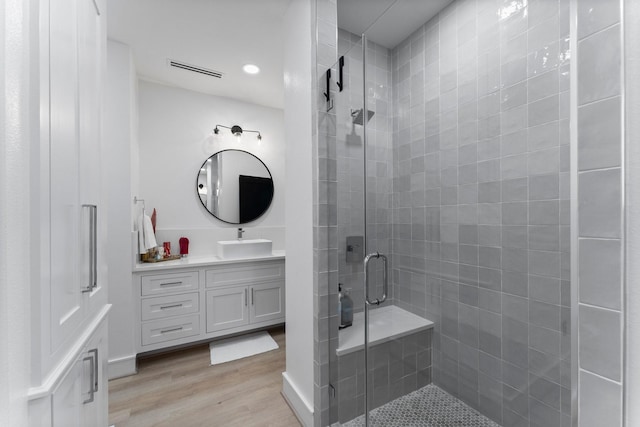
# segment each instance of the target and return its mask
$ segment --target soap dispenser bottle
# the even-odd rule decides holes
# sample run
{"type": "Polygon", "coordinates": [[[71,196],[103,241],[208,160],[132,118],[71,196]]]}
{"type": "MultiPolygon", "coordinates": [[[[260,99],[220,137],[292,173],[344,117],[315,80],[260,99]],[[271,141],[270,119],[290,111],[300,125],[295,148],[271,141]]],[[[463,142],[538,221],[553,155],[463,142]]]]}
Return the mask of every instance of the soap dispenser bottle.
{"type": "Polygon", "coordinates": [[[343,297],[342,290],[342,285],[343,284],[339,283],[338,302],[338,311],[337,313],[340,319],[340,324],[342,321],[342,301],[343,297]]]}
{"type": "Polygon", "coordinates": [[[339,284],[339,300],[340,318],[340,322],[339,329],[343,329],[352,325],[353,321],[353,302],[351,298],[347,289],[342,293],[342,286],[343,285],[339,284]]]}

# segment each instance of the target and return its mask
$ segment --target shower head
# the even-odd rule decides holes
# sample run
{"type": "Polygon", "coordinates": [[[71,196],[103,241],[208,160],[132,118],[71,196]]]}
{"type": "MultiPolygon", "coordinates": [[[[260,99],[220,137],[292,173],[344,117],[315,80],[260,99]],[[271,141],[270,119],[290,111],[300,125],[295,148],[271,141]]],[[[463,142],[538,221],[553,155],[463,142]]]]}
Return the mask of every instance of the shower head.
{"type": "MultiPolygon", "coordinates": [[[[356,110],[351,110],[351,114],[353,123],[359,125],[363,125],[363,108],[356,110]]],[[[367,120],[367,122],[372,118],[375,113],[371,110],[367,110],[368,115],[367,120]]]]}

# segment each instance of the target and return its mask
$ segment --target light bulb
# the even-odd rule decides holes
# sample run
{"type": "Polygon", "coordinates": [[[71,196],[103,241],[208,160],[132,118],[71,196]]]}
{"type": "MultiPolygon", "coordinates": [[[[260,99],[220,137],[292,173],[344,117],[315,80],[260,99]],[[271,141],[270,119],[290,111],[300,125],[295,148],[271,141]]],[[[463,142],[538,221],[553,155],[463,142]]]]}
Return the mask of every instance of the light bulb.
{"type": "Polygon", "coordinates": [[[254,75],[259,73],[260,72],[260,68],[257,65],[253,64],[245,64],[243,67],[243,71],[248,74],[254,75]]]}

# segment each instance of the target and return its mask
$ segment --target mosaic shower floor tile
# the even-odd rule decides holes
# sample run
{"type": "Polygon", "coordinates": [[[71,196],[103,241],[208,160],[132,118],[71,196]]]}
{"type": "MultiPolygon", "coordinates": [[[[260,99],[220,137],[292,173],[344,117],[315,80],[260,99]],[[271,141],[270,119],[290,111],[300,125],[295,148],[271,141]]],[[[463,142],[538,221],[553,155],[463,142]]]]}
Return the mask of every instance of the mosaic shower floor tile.
{"type": "MultiPolygon", "coordinates": [[[[375,427],[501,427],[499,425],[474,410],[461,401],[445,392],[433,384],[431,384],[416,391],[399,398],[373,410],[369,416],[370,426],[375,427]]],[[[343,424],[342,427],[364,427],[364,415],[343,424]]]]}

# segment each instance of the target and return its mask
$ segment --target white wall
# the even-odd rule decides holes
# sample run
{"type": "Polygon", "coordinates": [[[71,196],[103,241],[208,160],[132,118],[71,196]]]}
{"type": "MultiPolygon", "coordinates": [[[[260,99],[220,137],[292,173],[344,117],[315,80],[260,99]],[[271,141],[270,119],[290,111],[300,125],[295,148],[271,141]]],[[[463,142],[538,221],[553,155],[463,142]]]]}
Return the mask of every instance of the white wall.
{"type": "Polygon", "coordinates": [[[199,93],[140,80],[139,90],[140,187],[138,196],[145,199],[147,211],[157,210],[157,236],[159,244],[166,240],[171,241],[173,248],[178,248],[178,238],[182,235],[190,239],[190,254],[215,253],[215,241],[235,237],[235,231],[238,226],[225,223],[210,215],[201,203],[196,190],[197,175],[203,162],[217,151],[233,148],[250,152],[261,159],[269,169],[273,177],[275,190],[273,202],[269,210],[257,220],[243,226],[246,238],[271,238],[274,242],[274,249],[284,249],[285,201],[285,148],[282,110],[199,93]],[[263,138],[260,142],[255,133],[245,133],[239,140],[223,127],[217,136],[212,131],[217,124],[227,126],[238,125],[246,129],[259,130],[263,138]]]}
{"type": "Polygon", "coordinates": [[[314,397],[313,316],[313,256],[312,139],[312,73],[311,6],[309,1],[292,1],[284,19],[285,33],[284,37],[285,111],[287,173],[286,204],[288,214],[286,220],[287,229],[286,242],[287,259],[286,264],[286,302],[287,324],[286,369],[283,387],[284,394],[305,425],[312,425],[314,397]]]}
{"type": "Polygon", "coordinates": [[[130,47],[109,39],[107,47],[107,86],[104,113],[104,144],[108,149],[103,150],[103,166],[107,172],[108,226],[109,238],[107,242],[109,301],[113,306],[109,319],[109,377],[113,378],[133,373],[135,369],[135,357],[134,336],[132,327],[134,310],[132,295],[131,270],[132,248],[131,242],[132,220],[132,179],[138,166],[133,164],[137,152],[136,128],[136,84],[137,80],[130,47]]]}
{"type": "Polygon", "coordinates": [[[3,65],[0,69],[0,170],[0,425],[23,426],[28,424],[27,411],[27,392],[29,385],[30,347],[30,284],[33,280],[34,289],[39,286],[38,268],[31,270],[31,266],[38,264],[37,234],[32,236],[30,227],[31,209],[38,212],[29,200],[38,200],[37,191],[39,183],[37,149],[38,141],[38,89],[32,80],[37,74],[37,47],[35,43],[38,33],[37,16],[30,14],[38,11],[34,1],[7,0],[0,3],[0,61],[3,65]],[[30,158],[30,154],[34,156],[35,164],[30,158]]]}

